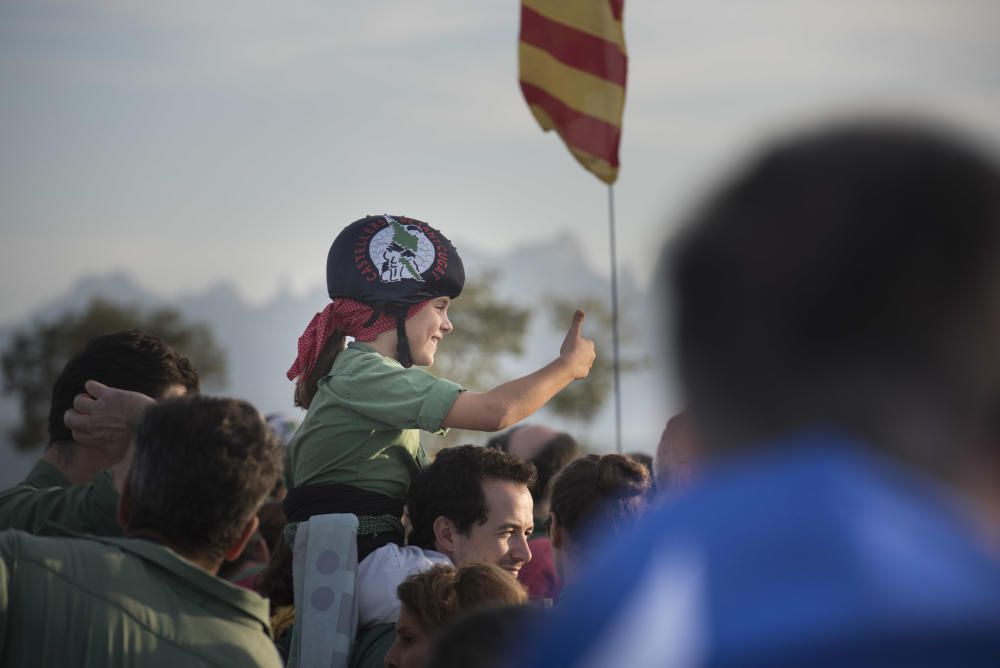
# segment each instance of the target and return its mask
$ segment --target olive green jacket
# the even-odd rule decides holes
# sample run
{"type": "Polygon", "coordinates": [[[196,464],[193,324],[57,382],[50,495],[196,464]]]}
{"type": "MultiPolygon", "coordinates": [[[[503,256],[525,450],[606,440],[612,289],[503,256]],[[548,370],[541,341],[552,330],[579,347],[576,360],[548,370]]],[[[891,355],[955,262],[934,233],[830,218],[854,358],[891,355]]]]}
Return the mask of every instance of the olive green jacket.
{"type": "Polygon", "coordinates": [[[117,506],[119,496],[112,483],[110,470],[101,473],[88,483],[71,487],[70,481],[52,464],[44,460],[39,460],[22,483],[0,493],[0,530],[17,529],[36,534],[44,533],[46,524],[51,522],[76,532],[107,536],[122,536],[122,529],[116,520],[117,506]]]}
{"type": "Polygon", "coordinates": [[[70,538],[40,537],[17,531],[0,531],[0,666],[102,667],[253,666],[276,668],[282,665],[271,639],[267,602],[253,592],[225,582],[167,548],[143,539],[76,537],[70,538]]]}

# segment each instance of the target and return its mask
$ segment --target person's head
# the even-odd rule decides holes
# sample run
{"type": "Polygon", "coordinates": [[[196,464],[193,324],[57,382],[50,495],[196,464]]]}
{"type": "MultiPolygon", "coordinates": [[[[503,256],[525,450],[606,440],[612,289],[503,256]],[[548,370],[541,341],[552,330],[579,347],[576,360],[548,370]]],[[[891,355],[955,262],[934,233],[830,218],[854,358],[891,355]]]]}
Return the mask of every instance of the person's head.
{"type": "Polygon", "coordinates": [[[581,559],[585,542],[593,535],[605,543],[609,537],[617,537],[632,525],[646,507],[648,493],[653,482],[644,466],[627,456],[610,454],[602,456],[590,455],[576,460],[563,469],[553,482],[550,517],[550,529],[556,566],[561,576],[565,578],[576,570],[581,559]]]}
{"type": "Polygon", "coordinates": [[[272,490],[281,471],[282,451],[273,433],[256,409],[245,401],[195,396],[164,401],[148,409],[137,430],[132,461],[119,505],[119,518],[128,535],[149,536],[162,541],[183,555],[202,564],[217,564],[237,557],[257,526],[256,512],[272,490]]]}
{"type": "Polygon", "coordinates": [[[579,444],[569,434],[558,432],[542,425],[525,425],[516,427],[490,439],[487,443],[487,447],[499,449],[535,466],[536,474],[536,482],[531,487],[535,515],[543,517],[547,515],[551,480],[568,463],[582,454],[579,444]]]}
{"type": "Polygon", "coordinates": [[[968,464],[967,444],[975,441],[987,408],[1000,394],[1000,170],[980,152],[946,134],[923,127],[874,122],[850,124],[797,136],[766,151],[715,193],[697,213],[665,259],[674,294],[677,350],[681,377],[704,446],[717,453],[803,427],[835,428],[859,435],[903,459],[940,474],[968,464]]]}
{"type": "Polygon", "coordinates": [[[448,627],[436,640],[426,665],[436,668],[497,668],[508,665],[510,654],[523,644],[523,639],[547,619],[547,611],[534,606],[512,605],[484,609],[463,617],[448,627]]]}
{"type": "Polygon", "coordinates": [[[342,229],[331,246],[327,260],[327,287],[331,303],[315,317],[299,340],[298,356],[286,376],[296,382],[295,403],[307,409],[317,390],[318,380],[328,374],[348,336],[370,345],[380,353],[397,360],[404,366],[432,364],[438,343],[453,328],[446,312],[450,302],[459,296],[464,286],[464,265],[454,245],[439,231],[422,221],[384,214],[362,218],[342,229]]]}
{"type": "Polygon", "coordinates": [[[91,379],[115,388],[137,392],[158,399],[198,392],[200,377],[190,361],[158,338],[134,329],[93,338],[66,364],[53,385],[48,422],[49,444],[72,442],[72,433],[64,423],[64,414],[72,407],[74,398],[85,391],[85,383],[91,379]]]}
{"type": "Polygon", "coordinates": [[[698,441],[689,411],[682,411],[669,419],[662,433],[657,447],[654,467],[656,483],[661,490],[673,491],[688,485],[696,473],[700,463],[701,454],[698,445],[698,441]]]}
{"type": "Polygon", "coordinates": [[[557,431],[542,425],[524,424],[512,428],[491,438],[486,445],[496,448],[513,455],[524,461],[532,461],[546,444],[558,435],[557,431]]]}
{"type": "Polygon", "coordinates": [[[496,450],[467,445],[444,449],[435,460],[413,483],[407,501],[408,514],[412,529],[409,540],[410,544],[444,553],[458,566],[479,562],[495,564],[515,574],[532,557],[526,541],[533,530],[533,507],[530,488],[535,478],[534,468],[512,456],[496,450]]]}
{"type": "Polygon", "coordinates": [[[411,576],[398,586],[397,593],[401,604],[400,615],[396,627],[396,639],[383,661],[386,668],[418,668],[424,665],[438,633],[456,619],[469,612],[494,606],[519,605],[527,602],[527,593],[511,574],[492,564],[478,563],[456,568],[446,565],[439,565],[428,570],[411,576]]]}

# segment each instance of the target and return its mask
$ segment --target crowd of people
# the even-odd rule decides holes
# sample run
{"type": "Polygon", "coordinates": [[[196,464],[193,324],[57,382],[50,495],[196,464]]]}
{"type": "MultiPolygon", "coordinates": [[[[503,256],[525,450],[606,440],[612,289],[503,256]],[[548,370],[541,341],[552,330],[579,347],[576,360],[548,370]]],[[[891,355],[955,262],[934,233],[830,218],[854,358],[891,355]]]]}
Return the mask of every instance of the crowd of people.
{"type": "Polygon", "coordinates": [[[550,364],[483,393],[427,372],[452,329],[449,313],[466,277],[460,254],[441,231],[419,220],[386,214],[348,224],[332,243],[325,268],[330,302],[307,326],[288,374],[301,415],[265,417],[245,401],[200,395],[198,373],[189,360],[153,335],[134,330],[97,336],[66,364],[52,389],[48,446],[24,482],[0,494],[0,666],[336,666],[366,668],[553,666],[1000,666],[1000,168],[987,151],[938,127],[859,120],[777,140],[734,172],[696,208],[664,251],[653,289],[672,334],[654,354],[675,359],[686,408],[666,423],[654,456],[588,453],[572,436],[527,420],[569,384],[586,380],[597,353],[578,310],[550,364]],[[427,456],[420,435],[451,428],[497,434],[427,456]]]}

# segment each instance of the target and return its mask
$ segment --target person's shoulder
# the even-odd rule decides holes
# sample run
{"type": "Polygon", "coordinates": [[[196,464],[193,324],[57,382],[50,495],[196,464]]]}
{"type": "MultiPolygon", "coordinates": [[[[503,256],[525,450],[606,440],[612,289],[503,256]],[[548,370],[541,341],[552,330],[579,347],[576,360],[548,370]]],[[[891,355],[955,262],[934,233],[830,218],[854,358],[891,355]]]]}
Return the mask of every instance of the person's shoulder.
{"type": "Polygon", "coordinates": [[[263,629],[255,626],[238,627],[233,625],[228,635],[228,647],[220,652],[223,656],[219,657],[228,665],[253,666],[259,668],[280,668],[285,663],[276,644],[263,629]]]}
{"type": "Polygon", "coordinates": [[[96,541],[90,536],[77,534],[55,523],[46,524],[47,534],[41,535],[18,529],[7,529],[0,532],[0,542],[7,544],[14,544],[22,546],[27,550],[34,550],[57,549],[70,547],[75,548],[90,549],[96,541]]]}
{"type": "Polygon", "coordinates": [[[0,532],[0,552],[7,559],[33,563],[49,571],[67,573],[80,569],[93,571],[97,564],[107,564],[120,560],[121,550],[90,536],[75,534],[58,525],[49,522],[46,526],[46,535],[37,535],[24,531],[11,529],[0,532]]]}
{"type": "Polygon", "coordinates": [[[355,376],[361,373],[371,373],[391,371],[406,371],[399,362],[378,352],[366,344],[357,342],[350,342],[345,349],[338,354],[330,373],[329,377],[355,376]]]}
{"type": "Polygon", "coordinates": [[[32,536],[29,533],[15,529],[7,529],[0,532],[0,554],[5,558],[15,558],[21,553],[24,543],[24,538],[32,536]]]}
{"type": "Polygon", "coordinates": [[[71,483],[61,470],[47,460],[40,458],[28,473],[24,480],[18,485],[40,489],[58,487],[69,487],[71,483]]]}
{"type": "Polygon", "coordinates": [[[20,498],[44,490],[54,488],[66,488],[71,486],[70,482],[62,472],[54,465],[41,457],[33,466],[22,481],[11,487],[0,491],[0,504],[4,504],[15,498],[20,498]]]}
{"type": "Polygon", "coordinates": [[[373,380],[389,378],[397,379],[404,383],[421,385],[440,380],[424,368],[415,366],[404,367],[395,359],[382,354],[363,343],[351,342],[338,356],[326,380],[336,385],[346,383],[356,387],[359,379],[369,378],[373,380]]]}
{"type": "Polygon", "coordinates": [[[360,632],[357,637],[349,662],[350,668],[382,668],[384,660],[395,639],[395,624],[387,623],[374,625],[360,632]]]}
{"type": "Polygon", "coordinates": [[[441,553],[411,545],[401,547],[393,543],[388,543],[375,550],[359,564],[359,572],[368,572],[384,574],[401,571],[406,574],[426,569],[439,564],[451,564],[450,559],[441,553]]]}

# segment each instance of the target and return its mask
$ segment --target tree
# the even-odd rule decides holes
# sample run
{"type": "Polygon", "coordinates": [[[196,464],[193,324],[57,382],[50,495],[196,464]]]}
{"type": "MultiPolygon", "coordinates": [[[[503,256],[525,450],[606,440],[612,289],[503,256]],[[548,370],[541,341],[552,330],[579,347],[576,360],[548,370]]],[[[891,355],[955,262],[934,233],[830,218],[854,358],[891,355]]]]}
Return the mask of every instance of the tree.
{"type": "MultiPolygon", "coordinates": [[[[602,300],[592,297],[583,300],[550,296],[546,299],[552,318],[552,325],[559,331],[565,331],[566,323],[570,323],[574,311],[579,308],[585,311],[584,335],[594,341],[598,354],[587,378],[574,382],[548,402],[547,407],[556,414],[586,423],[591,422],[603,406],[613,388],[613,320],[611,311],[602,300]]],[[[634,370],[644,362],[643,358],[630,356],[622,352],[620,363],[620,373],[626,373],[634,370]]],[[[620,349],[634,339],[634,331],[621,324],[632,321],[622,315],[620,311],[620,349]]]]}
{"type": "MultiPolygon", "coordinates": [[[[500,376],[502,356],[506,355],[519,356],[523,351],[523,341],[530,319],[530,310],[499,299],[494,292],[495,272],[488,272],[478,279],[467,282],[459,299],[449,311],[449,317],[454,325],[454,331],[447,336],[443,344],[443,352],[436,357],[434,366],[429,370],[437,375],[454,381],[473,391],[485,391],[506,380],[500,376]]],[[[467,440],[468,433],[461,430],[451,430],[445,439],[434,437],[428,440],[428,450],[435,452],[443,447],[467,440]]]]}
{"type": "Polygon", "coordinates": [[[7,395],[17,395],[21,408],[21,422],[9,432],[17,448],[26,449],[43,444],[47,439],[47,425],[51,391],[57,377],[67,362],[93,337],[135,328],[158,337],[192,360],[203,382],[220,385],[225,382],[226,360],[224,352],[217,347],[210,329],[202,323],[186,323],[177,311],[167,307],[145,312],[134,306],[119,306],[99,299],[90,303],[84,311],[65,314],[57,320],[34,323],[27,328],[17,332],[2,355],[2,365],[4,377],[3,392],[7,395]]]}

